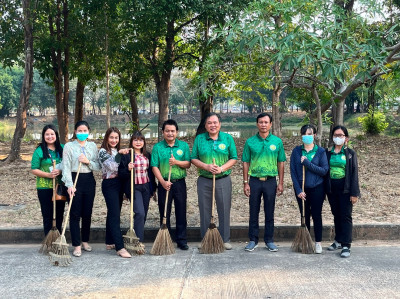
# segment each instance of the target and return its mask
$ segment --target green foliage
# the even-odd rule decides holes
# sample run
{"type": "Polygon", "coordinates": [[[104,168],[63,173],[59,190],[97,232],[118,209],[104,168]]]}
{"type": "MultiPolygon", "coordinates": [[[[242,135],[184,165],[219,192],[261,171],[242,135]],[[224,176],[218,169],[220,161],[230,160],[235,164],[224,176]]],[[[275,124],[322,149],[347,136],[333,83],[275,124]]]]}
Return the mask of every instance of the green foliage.
{"type": "Polygon", "coordinates": [[[363,131],[367,134],[372,135],[377,135],[384,131],[388,126],[389,124],[386,120],[386,116],[381,112],[377,110],[374,111],[374,110],[370,108],[367,115],[364,117],[359,117],[358,119],[359,123],[361,123],[363,131]]]}

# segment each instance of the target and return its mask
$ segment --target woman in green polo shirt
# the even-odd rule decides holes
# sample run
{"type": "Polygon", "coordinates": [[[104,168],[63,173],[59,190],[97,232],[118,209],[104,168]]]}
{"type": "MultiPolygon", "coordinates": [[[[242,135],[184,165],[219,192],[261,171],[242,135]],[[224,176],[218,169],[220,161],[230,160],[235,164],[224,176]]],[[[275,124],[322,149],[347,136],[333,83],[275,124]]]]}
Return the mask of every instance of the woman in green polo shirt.
{"type": "MultiPolygon", "coordinates": [[[[63,145],[60,144],[59,135],[55,126],[50,124],[45,126],[42,131],[42,140],[32,155],[31,166],[32,173],[36,176],[36,186],[43,219],[43,226],[45,236],[51,230],[53,217],[53,205],[52,201],[53,191],[53,178],[57,178],[58,182],[62,182],[60,180],[61,169],[59,168],[63,153],[63,145]],[[56,161],[56,169],[53,169],[52,161],[56,161]]],[[[62,199],[56,202],[56,227],[60,232],[62,226],[65,203],[62,199]]]]}
{"type": "Polygon", "coordinates": [[[335,232],[335,240],[332,245],[328,247],[329,252],[338,249],[342,249],[341,256],[345,258],[350,256],[350,251],[352,239],[352,210],[353,206],[357,201],[360,195],[358,175],[358,166],[356,152],[346,146],[349,139],[348,131],[345,127],[340,125],[333,128],[331,137],[335,145],[326,151],[329,164],[329,171],[325,180],[325,188],[334,218],[335,232]]]}

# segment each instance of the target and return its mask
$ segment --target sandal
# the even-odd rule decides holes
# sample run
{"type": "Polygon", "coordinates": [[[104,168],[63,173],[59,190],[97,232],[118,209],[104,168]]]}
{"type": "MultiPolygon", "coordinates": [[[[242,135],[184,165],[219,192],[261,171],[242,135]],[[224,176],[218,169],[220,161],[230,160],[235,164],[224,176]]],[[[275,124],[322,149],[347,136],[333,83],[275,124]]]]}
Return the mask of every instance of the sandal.
{"type": "Polygon", "coordinates": [[[75,247],[75,248],[73,252],[73,256],[78,257],[80,257],[82,254],[80,246],[79,246],[75,247]]]}
{"type": "Polygon", "coordinates": [[[82,242],[82,249],[85,251],[90,252],[92,251],[92,247],[86,242],[82,242]]]}
{"type": "Polygon", "coordinates": [[[131,256],[129,252],[124,248],[120,249],[120,250],[116,252],[118,256],[122,257],[123,258],[131,258],[131,256]]]}
{"type": "Polygon", "coordinates": [[[115,249],[115,244],[106,244],[106,250],[111,250],[115,249]]]}

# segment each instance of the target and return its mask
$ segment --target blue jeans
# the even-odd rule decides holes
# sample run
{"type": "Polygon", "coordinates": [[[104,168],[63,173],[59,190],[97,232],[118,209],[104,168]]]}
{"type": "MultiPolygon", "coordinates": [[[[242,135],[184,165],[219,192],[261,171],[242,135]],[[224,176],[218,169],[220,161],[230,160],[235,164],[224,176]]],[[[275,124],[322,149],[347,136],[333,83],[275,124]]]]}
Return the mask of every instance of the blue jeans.
{"type": "Polygon", "coordinates": [[[261,181],[258,179],[250,176],[249,186],[250,184],[250,189],[249,206],[250,210],[249,227],[249,239],[257,244],[259,237],[259,216],[261,201],[262,196],[264,200],[265,226],[264,235],[264,239],[265,243],[273,242],[274,226],[274,214],[277,183],[275,178],[271,178],[265,181],[261,181]]]}

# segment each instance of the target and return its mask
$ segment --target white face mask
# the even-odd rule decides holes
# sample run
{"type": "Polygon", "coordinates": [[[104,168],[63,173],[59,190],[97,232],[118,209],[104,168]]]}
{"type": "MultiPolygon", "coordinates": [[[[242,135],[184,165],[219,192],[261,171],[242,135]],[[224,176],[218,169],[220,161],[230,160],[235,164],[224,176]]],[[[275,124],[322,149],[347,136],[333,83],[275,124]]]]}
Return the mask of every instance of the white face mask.
{"type": "Polygon", "coordinates": [[[345,141],[345,137],[341,138],[342,137],[335,137],[334,136],[333,141],[336,145],[343,145],[345,141]]]}

